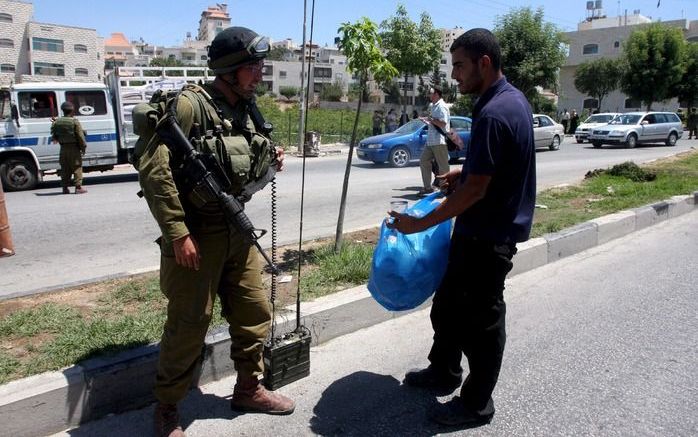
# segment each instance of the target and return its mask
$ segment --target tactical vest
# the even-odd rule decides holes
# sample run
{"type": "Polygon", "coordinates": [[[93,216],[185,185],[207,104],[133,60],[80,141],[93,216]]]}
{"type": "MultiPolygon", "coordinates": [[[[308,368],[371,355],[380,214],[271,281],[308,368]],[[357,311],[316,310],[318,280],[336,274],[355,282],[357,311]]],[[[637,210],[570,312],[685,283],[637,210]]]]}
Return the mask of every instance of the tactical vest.
{"type": "MultiPolygon", "coordinates": [[[[161,142],[155,133],[155,124],[152,120],[158,120],[163,116],[167,102],[171,99],[187,99],[192,106],[195,125],[190,131],[185,133],[191,140],[193,147],[199,152],[213,155],[224,170],[232,185],[227,190],[230,194],[239,195],[245,186],[258,181],[265,176],[275,157],[275,150],[268,138],[257,132],[253,122],[244,110],[244,120],[224,119],[223,114],[205,90],[197,85],[190,84],[185,86],[174,96],[170,93],[159,91],[154,94],[149,103],[136,105],[133,111],[134,133],[139,135],[132,162],[138,168],[138,159],[148,145],[154,141],[161,142]]],[[[177,182],[176,162],[178,157],[174,157],[173,173],[177,182]]]]}
{"type": "Polygon", "coordinates": [[[55,137],[60,144],[77,144],[78,140],[75,134],[76,124],[76,119],[73,117],[64,116],[56,119],[51,126],[51,132],[53,137],[55,137]]]}

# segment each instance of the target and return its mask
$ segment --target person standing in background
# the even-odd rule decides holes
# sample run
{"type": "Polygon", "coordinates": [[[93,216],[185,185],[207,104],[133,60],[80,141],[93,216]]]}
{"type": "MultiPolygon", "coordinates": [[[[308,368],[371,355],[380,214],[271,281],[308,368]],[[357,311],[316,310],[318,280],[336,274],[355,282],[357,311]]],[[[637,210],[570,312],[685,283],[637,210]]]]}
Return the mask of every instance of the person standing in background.
{"type": "Polygon", "coordinates": [[[51,136],[53,141],[57,141],[60,145],[60,152],[59,157],[62,192],[64,194],[69,194],[70,178],[74,176],[75,188],[75,194],[83,194],[88,192],[82,185],[83,176],[82,167],[82,158],[86,151],[86,145],[85,134],[79,121],[74,115],[75,108],[72,102],[66,101],[61,106],[64,115],[56,119],[51,126],[51,136]]]}

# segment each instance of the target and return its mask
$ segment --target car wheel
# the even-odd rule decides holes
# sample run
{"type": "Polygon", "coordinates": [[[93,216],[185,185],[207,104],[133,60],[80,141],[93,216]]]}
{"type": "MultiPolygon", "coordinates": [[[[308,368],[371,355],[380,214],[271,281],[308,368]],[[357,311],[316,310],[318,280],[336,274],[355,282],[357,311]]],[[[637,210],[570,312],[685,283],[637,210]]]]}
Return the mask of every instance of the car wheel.
{"type": "Polygon", "coordinates": [[[593,140],[592,144],[594,148],[601,148],[603,143],[602,142],[594,141],[593,140]]]}
{"type": "Polygon", "coordinates": [[[678,138],[677,137],[676,133],[672,132],[673,133],[670,133],[666,141],[666,145],[671,147],[675,146],[678,138]]]}
{"type": "Polygon", "coordinates": [[[576,142],[579,144],[581,144],[585,141],[582,139],[576,139],[576,142]]]}
{"type": "Polygon", "coordinates": [[[409,162],[411,158],[409,150],[402,146],[394,148],[390,153],[389,160],[390,166],[398,168],[405,167],[409,162]]]}
{"type": "Polygon", "coordinates": [[[20,155],[15,157],[10,157],[0,164],[0,177],[4,188],[8,191],[28,190],[34,188],[38,182],[38,177],[37,170],[32,162],[27,158],[20,155]]]}
{"type": "Polygon", "coordinates": [[[550,150],[552,151],[559,150],[560,144],[560,137],[557,135],[555,135],[553,139],[552,143],[549,147],[550,150]]]}
{"type": "Polygon", "coordinates": [[[635,148],[635,147],[637,144],[637,137],[634,133],[630,133],[632,134],[629,134],[626,140],[626,148],[635,148]]]}

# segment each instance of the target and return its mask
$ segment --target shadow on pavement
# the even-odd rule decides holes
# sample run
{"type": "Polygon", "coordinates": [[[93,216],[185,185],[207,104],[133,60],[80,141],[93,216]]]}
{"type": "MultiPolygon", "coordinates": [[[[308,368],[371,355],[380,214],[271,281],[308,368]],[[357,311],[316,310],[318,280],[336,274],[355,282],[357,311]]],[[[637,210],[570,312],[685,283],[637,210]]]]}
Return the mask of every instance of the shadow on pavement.
{"type": "Polygon", "coordinates": [[[427,392],[406,387],[392,376],[375,374],[370,372],[360,371],[349,375],[334,382],[323,392],[320,399],[313,410],[314,415],[310,421],[310,429],[315,434],[326,436],[394,436],[398,435],[421,436],[433,436],[445,430],[427,420],[427,411],[438,402],[435,397],[427,392]]]}
{"type": "MultiPolygon", "coordinates": [[[[85,187],[107,184],[130,182],[138,182],[138,173],[120,173],[118,174],[110,174],[89,176],[89,174],[85,175],[83,180],[85,187]]],[[[53,180],[49,181],[44,181],[39,184],[37,188],[40,189],[54,188],[60,190],[60,180],[53,180]]],[[[48,195],[48,193],[35,193],[35,195],[48,195]]],[[[74,187],[71,184],[71,193],[74,187]]],[[[57,194],[61,194],[59,190],[57,194]]]]}

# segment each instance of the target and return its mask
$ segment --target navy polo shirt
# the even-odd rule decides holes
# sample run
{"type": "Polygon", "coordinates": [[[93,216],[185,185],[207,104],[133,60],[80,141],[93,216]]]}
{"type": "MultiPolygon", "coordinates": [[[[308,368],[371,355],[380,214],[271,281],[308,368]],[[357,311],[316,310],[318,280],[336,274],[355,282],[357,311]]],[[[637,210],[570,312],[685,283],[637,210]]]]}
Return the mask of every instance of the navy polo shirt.
{"type": "Polygon", "coordinates": [[[462,170],[461,181],[465,180],[468,174],[492,176],[485,196],[457,217],[454,232],[463,236],[499,243],[513,243],[525,241],[529,238],[535,204],[536,186],[535,148],[531,109],[529,103],[523,94],[501,77],[479,99],[474,107],[471,141],[462,170]]]}

